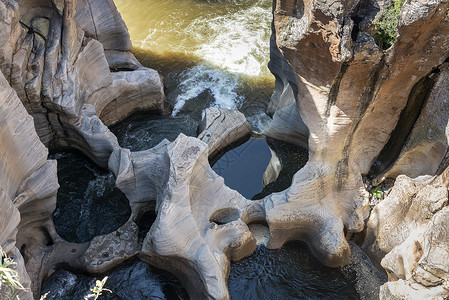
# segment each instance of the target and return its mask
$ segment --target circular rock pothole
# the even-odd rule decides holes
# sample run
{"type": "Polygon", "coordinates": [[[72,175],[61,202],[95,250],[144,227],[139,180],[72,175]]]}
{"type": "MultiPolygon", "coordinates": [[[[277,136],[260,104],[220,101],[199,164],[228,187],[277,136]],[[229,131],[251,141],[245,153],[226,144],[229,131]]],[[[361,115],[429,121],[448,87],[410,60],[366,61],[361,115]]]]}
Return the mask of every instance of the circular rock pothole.
{"type": "Polygon", "coordinates": [[[115,178],[111,173],[99,168],[84,156],[78,153],[66,152],[62,152],[50,155],[49,159],[56,159],[58,163],[58,181],[60,185],[57,196],[57,206],[53,216],[55,227],[58,234],[67,241],[79,243],[87,242],[91,240],[96,236],[107,234],[116,230],[126,223],[131,214],[131,210],[128,199],[119,189],[115,187],[115,178]]]}

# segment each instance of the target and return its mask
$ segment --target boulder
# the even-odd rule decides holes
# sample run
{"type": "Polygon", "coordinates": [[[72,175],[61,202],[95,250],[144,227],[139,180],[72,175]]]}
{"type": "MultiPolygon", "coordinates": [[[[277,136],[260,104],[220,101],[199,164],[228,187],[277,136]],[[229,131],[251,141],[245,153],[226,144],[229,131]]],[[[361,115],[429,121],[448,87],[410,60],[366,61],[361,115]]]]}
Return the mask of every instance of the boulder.
{"type": "Polygon", "coordinates": [[[229,295],[226,282],[230,269],[230,260],[239,260],[253,253],[256,246],[256,241],[246,225],[246,209],[249,201],[235,191],[226,186],[222,177],[218,176],[210,167],[208,161],[208,146],[197,139],[187,137],[181,133],[174,142],[167,147],[167,164],[166,169],[170,170],[162,192],[156,200],[156,207],[157,217],[146,237],[143,244],[142,251],[143,259],[158,267],[175,273],[188,292],[190,297],[196,299],[229,299],[229,295]]]}
{"type": "Polygon", "coordinates": [[[209,145],[209,156],[212,158],[225,148],[230,146],[243,139],[248,138],[251,132],[251,127],[242,113],[236,110],[231,110],[220,108],[216,108],[212,107],[205,110],[203,118],[198,127],[198,138],[209,145]]]}
{"type": "Polygon", "coordinates": [[[447,226],[449,219],[448,194],[447,184],[442,176],[430,177],[419,177],[414,180],[402,175],[397,178],[394,186],[389,195],[381,202],[375,206],[368,222],[365,242],[362,247],[374,263],[386,270],[390,281],[381,287],[380,299],[406,299],[422,297],[433,299],[446,299],[449,295],[447,284],[449,273],[447,260],[449,256],[449,248],[447,232],[447,226]]]}

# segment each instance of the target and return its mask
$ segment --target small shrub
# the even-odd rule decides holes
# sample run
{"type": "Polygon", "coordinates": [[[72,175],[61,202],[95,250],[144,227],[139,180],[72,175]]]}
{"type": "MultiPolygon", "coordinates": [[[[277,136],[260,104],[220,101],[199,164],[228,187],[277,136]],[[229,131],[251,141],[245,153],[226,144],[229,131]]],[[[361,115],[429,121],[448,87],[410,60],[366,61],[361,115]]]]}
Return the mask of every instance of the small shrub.
{"type": "Polygon", "coordinates": [[[103,291],[107,291],[111,293],[112,293],[112,291],[108,289],[104,288],[104,286],[108,278],[107,276],[100,281],[101,280],[96,280],[96,284],[94,288],[91,289],[91,294],[88,295],[83,299],[87,300],[91,298],[92,298],[95,300],[101,295],[103,291]]]}
{"type": "Polygon", "coordinates": [[[381,200],[383,196],[383,191],[382,191],[380,186],[377,186],[370,191],[371,196],[372,194],[376,199],[381,200]]]}
{"type": "Polygon", "coordinates": [[[399,24],[399,18],[400,12],[405,0],[393,0],[392,6],[387,9],[380,11],[373,22],[375,30],[375,35],[374,37],[377,44],[383,49],[387,49],[393,45],[396,40],[397,34],[397,28],[399,24]]]}
{"type": "Polygon", "coordinates": [[[2,293],[5,293],[5,289],[9,289],[9,293],[4,295],[8,298],[11,298],[15,291],[16,290],[26,290],[20,282],[20,279],[17,271],[11,267],[17,264],[10,258],[6,254],[0,246],[0,297],[2,293]]]}

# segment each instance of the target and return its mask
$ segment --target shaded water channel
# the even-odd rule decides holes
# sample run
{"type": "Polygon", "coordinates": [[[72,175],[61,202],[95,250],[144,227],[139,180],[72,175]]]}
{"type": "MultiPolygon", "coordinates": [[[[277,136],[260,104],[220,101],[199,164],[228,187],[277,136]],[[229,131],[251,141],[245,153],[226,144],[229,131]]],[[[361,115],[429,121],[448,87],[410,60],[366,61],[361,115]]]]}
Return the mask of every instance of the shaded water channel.
{"type": "MultiPolygon", "coordinates": [[[[260,133],[268,126],[270,119],[264,112],[274,87],[274,78],[267,70],[272,0],[114,0],[130,32],[134,47],[134,53],[143,64],[161,72],[165,78],[167,100],[175,107],[171,116],[157,116],[146,114],[136,114],[109,129],[118,137],[120,145],[133,151],[145,150],[155,146],[165,138],[172,141],[181,133],[196,137],[197,125],[205,108],[213,106],[238,109],[244,113],[255,131],[260,133]]],[[[253,255],[231,265],[229,280],[229,290],[232,299],[376,299],[378,287],[383,279],[357,247],[353,246],[353,264],[344,268],[327,268],[317,261],[302,243],[293,242],[277,250],[270,250],[261,244],[253,255]]],[[[126,198],[115,186],[112,174],[96,167],[87,158],[75,153],[58,153],[50,156],[58,161],[58,176],[61,187],[58,193],[58,205],[54,215],[57,232],[65,239],[75,242],[86,242],[98,235],[114,231],[127,221],[130,213],[126,198]]],[[[259,199],[290,187],[293,174],[307,162],[307,151],[275,140],[257,137],[231,147],[210,163],[216,173],[224,177],[226,184],[250,199],[259,199]],[[272,150],[283,167],[277,179],[264,187],[262,183],[263,174],[270,160],[272,150]]],[[[137,260],[127,262],[97,277],[60,270],[53,273],[43,286],[43,292],[52,291],[46,299],[83,299],[98,279],[109,276],[106,286],[113,293],[106,293],[99,299],[188,299],[186,292],[174,276],[137,260]]],[[[139,236],[140,242],[149,229],[154,215],[141,220],[139,236]]]]}

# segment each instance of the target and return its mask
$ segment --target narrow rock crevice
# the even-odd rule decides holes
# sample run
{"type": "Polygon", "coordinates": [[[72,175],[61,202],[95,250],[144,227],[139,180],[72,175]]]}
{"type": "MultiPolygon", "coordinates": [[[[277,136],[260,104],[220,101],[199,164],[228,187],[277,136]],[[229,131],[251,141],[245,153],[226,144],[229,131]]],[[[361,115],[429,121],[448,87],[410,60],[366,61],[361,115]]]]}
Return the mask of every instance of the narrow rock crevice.
{"type": "Polygon", "coordinates": [[[339,93],[340,87],[341,82],[349,66],[349,62],[346,62],[341,65],[340,71],[334,81],[330,90],[327,103],[326,114],[325,114],[327,118],[329,118],[331,109],[331,107],[335,105],[337,101],[337,97],[339,93]]]}
{"type": "Polygon", "coordinates": [[[369,177],[371,178],[378,177],[390,168],[398,157],[410,133],[422,110],[435,82],[435,74],[439,74],[439,68],[437,67],[426,76],[419,80],[412,89],[405,107],[402,111],[396,126],[387,142],[369,171],[369,177]]]}

